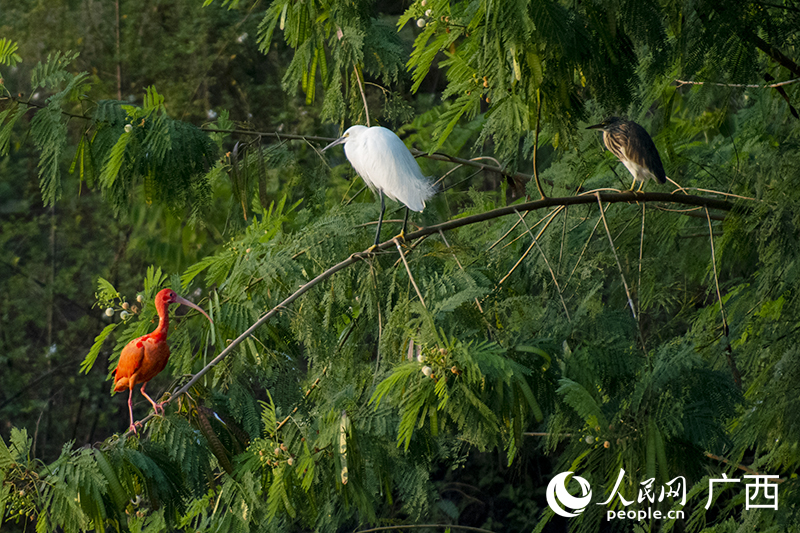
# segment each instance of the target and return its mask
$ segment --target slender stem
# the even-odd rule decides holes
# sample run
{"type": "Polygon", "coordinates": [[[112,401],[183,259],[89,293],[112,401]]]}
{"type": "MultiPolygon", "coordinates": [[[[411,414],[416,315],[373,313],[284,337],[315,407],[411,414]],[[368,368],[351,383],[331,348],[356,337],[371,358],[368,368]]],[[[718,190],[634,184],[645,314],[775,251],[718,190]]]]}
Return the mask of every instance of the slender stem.
{"type": "Polygon", "coordinates": [[[634,319],[637,323],[637,332],[644,352],[647,354],[647,350],[643,335],[642,334],[638,316],[635,309],[629,288],[626,281],[621,264],[612,239],[601,200],[601,195],[597,191],[596,196],[598,202],[603,223],[606,230],[611,249],[615,258],[631,311],[634,319]]]}
{"type": "Polygon", "coordinates": [[[546,196],[541,185],[538,170],[537,159],[538,145],[538,141],[540,130],[541,106],[541,96],[540,89],[537,89],[537,118],[533,151],[533,171],[536,185],[542,199],[546,198],[546,196]]]}
{"type": "Polygon", "coordinates": [[[640,314],[641,310],[641,285],[642,267],[643,251],[643,247],[645,228],[645,214],[646,204],[642,204],[642,217],[641,230],[640,243],[639,258],[638,271],[637,294],[637,314],[640,314]]]}
{"type": "Polygon", "coordinates": [[[763,89],[772,88],[776,88],[800,82],[800,78],[772,84],[731,84],[711,82],[707,82],[687,81],[678,79],[674,79],[678,86],[685,85],[711,85],[727,87],[752,88],[759,88],[763,89]]]}
{"type": "Polygon", "coordinates": [[[119,4],[120,0],[115,0],[116,34],[116,71],[117,93],[117,99],[122,101],[122,93],[121,88],[122,84],[121,75],[120,40],[120,6],[119,4]]]}
{"type": "Polygon", "coordinates": [[[712,264],[717,295],[720,307],[720,312],[723,324],[723,333],[725,337],[726,346],[725,348],[728,361],[734,381],[740,389],[742,385],[741,376],[735,361],[729,338],[729,328],[726,317],[720,291],[717,271],[716,266],[715,252],[711,219],[706,208],[706,212],[708,225],[712,259],[712,264]]]}
{"type": "MultiPolygon", "coordinates": [[[[748,467],[738,463],[735,463],[724,458],[710,453],[709,452],[705,452],[706,457],[731,465],[752,475],[765,475],[748,467]]],[[[778,479],[775,483],[781,483],[785,481],[785,479],[778,479]]]]}
{"type": "Polygon", "coordinates": [[[423,306],[423,307],[427,308],[422,295],[417,285],[411,272],[403,251],[396,237],[392,240],[396,246],[405,267],[409,276],[411,282],[423,306]]]}
{"type": "Polygon", "coordinates": [[[359,74],[357,65],[354,64],[354,70],[357,81],[360,91],[364,107],[366,119],[366,126],[370,128],[370,120],[368,107],[363,85],[359,74]]]}
{"type": "MultiPolygon", "coordinates": [[[[528,232],[533,239],[534,245],[535,243],[547,267],[550,272],[566,315],[568,322],[571,322],[570,316],[555,274],[544,252],[538,242],[538,239],[534,236],[521,214],[518,211],[517,214],[528,232]]],[[[556,218],[554,214],[553,219],[556,218]]]]}
{"type": "Polygon", "coordinates": [[[617,253],[615,247],[605,216],[600,194],[601,193],[596,193],[597,203],[599,204],[602,221],[606,230],[611,249],[615,258],[626,294],[629,306],[631,310],[634,319],[638,321],[637,315],[631,296],[629,288],[625,279],[622,267],[617,253]]]}
{"type": "Polygon", "coordinates": [[[720,311],[723,324],[723,331],[724,335],[728,336],[728,326],[721,296],[721,292],[719,287],[718,276],[716,267],[715,252],[713,237],[713,231],[710,217],[708,217],[708,211],[706,208],[707,219],[709,231],[711,252],[712,256],[712,269],[713,269],[716,291],[720,307],[720,311]]]}
{"type": "Polygon", "coordinates": [[[506,275],[498,282],[498,286],[502,284],[516,269],[522,262],[527,256],[530,252],[535,244],[537,239],[541,236],[555,218],[562,208],[560,208],[553,211],[549,216],[550,217],[534,239],[534,241],[526,250],[506,275]]]}
{"type": "MultiPolygon", "coordinates": [[[[598,217],[597,221],[589,236],[586,241],[584,246],[565,284],[564,289],[565,291],[572,278],[586,251],[597,228],[602,220],[602,218],[598,217]]],[[[607,209],[611,206],[607,206],[606,209],[607,209]]]]}

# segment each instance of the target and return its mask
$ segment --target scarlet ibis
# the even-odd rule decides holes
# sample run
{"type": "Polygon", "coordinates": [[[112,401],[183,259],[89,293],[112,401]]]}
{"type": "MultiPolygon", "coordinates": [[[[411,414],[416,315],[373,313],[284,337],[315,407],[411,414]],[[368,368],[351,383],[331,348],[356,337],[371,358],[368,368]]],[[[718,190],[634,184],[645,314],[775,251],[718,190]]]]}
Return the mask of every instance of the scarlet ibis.
{"type": "Polygon", "coordinates": [[[163,405],[155,402],[145,391],[146,383],[162,371],[167,364],[170,354],[167,338],[169,324],[168,309],[169,305],[173,303],[183,304],[198,310],[213,324],[212,320],[200,307],[178,295],[172,289],[163,289],[156,295],[155,304],[159,319],[158,327],[151,333],[137,338],[129,342],[122,350],[115,373],[115,392],[120,392],[129,388],[129,398],[128,402],[130,418],[130,429],[136,434],[136,427],[133,420],[132,407],[132,396],[134,385],[141,383],[141,393],[152,405],[157,415],[160,408],[163,413],[163,405]]]}
{"type": "Polygon", "coordinates": [[[355,125],[346,130],[343,136],[326,146],[322,151],[343,143],[345,154],[348,160],[370,189],[378,193],[381,204],[381,208],[373,250],[379,243],[381,226],[385,210],[384,194],[390,198],[402,202],[406,207],[403,227],[398,237],[404,238],[408,217],[409,209],[419,212],[423,211],[426,201],[433,195],[435,191],[428,178],[424,176],[416,160],[400,138],[392,131],[379,126],[370,127],[355,125]]]}

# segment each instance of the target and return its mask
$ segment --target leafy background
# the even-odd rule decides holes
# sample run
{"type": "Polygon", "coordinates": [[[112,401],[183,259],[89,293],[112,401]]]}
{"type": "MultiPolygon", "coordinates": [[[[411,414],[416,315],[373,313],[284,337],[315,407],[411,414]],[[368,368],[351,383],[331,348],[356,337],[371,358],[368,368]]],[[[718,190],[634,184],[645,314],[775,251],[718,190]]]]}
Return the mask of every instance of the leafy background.
{"type": "MultiPolygon", "coordinates": [[[[470,527],[491,531],[681,531],[796,530],[798,521],[798,303],[798,94],[797,79],[798,12],[792,2],[689,2],[427,1],[184,2],[55,2],[4,5],[0,34],[0,269],[2,328],[0,332],[0,528],[19,530],[358,531],[387,526],[470,527]],[[389,126],[417,151],[424,172],[441,180],[441,191],[411,223],[423,227],[539,198],[534,172],[548,196],[567,197],[591,190],[627,188],[630,177],[587,126],[614,112],[636,120],[652,133],[670,178],[691,194],[728,200],[724,209],[704,210],[643,195],[638,203],[560,206],[497,217],[405,243],[405,266],[393,244],[318,282],[205,373],[137,438],[127,434],[125,395],[110,396],[109,375],[124,344],[153,328],[153,295],[166,285],[193,299],[214,317],[214,327],[180,309],[169,333],[173,357],[149,390],[175,392],[266,312],[335,264],[368,247],[379,208],[338,149],[321,156],[318,148],[351,123],[389,126]],[[635,499],[642,481],[652,477],[656,487],[684,475],[690,492],[685,507],[669,499],[653,507],[685,511],[679,521],[607,522],[603,505],[567,521],[549,511],[543,490],[554,474],[570,469],[589,480],[598,502],[606,499],[622,467],[626,472],[621,494],[635,499]],[[779,475],[779,510],[747,509],[745,483],[716,488],[708,511],[708,478],[752,473],[779,475]],[[489,165],[488,170],[452,161],[454,157],[489,165]]],[[[391,205],[386,218],[398,221],[403,212],[391,205]]],[[[149,413],[137,394],[136,417],[149,413]]],[[[649,183],[650,192],[676,189],[649,183]]]]}

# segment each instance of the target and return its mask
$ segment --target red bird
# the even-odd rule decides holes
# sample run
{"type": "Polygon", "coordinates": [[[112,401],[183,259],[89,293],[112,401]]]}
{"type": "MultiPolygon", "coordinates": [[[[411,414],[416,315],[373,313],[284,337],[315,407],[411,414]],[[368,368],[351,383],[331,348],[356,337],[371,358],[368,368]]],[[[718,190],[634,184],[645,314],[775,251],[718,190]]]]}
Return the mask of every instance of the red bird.
{"type": "Polygon", "coordinates": [[[201,308],[189,301],[179,296],[170,289],[162,289],[155,298],[155,304],[159,319],[159,325],[153,332],[130,341],[122,350],[116,370],[114,391],[119,392],[129,388],[129,398],[128,402],[131,425],[130,429],[136,434],[136,427],[133,420],[132,407],[132,396],[134,385],[142,383],[141,393],[153,406],[157,415],[160,408],[163,413],[163,405],[155,403],[145,391],[146,383],[162,371],[167,364],[170,354],[169,346],[166,342],[169,324],[168,308],[171,303],[178,303],[189,306],[198,310],[213,324],[212,320],[201,308]]]}

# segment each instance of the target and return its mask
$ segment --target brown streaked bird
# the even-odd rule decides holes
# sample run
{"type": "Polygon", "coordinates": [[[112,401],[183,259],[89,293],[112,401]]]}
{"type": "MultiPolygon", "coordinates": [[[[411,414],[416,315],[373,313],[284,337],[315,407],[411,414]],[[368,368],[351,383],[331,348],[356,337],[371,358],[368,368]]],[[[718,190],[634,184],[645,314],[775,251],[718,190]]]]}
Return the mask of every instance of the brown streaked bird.
{"type": "Polygon", "coordinates": [[[586,129],[602,129],[604,144],[625,166],[633,176],[634,180],[630,190],[633,191],[636,184],[640,184],[636,192],[642,192],[644,185],[648,179],[653,179],[662,184],[666,182],[666,176],[659,153],[651,137],[644,128],[635,122],[612,116],[600,123],[589,127],[586,129]]]}
{"type": "Polygon", "coordinates": [[[156,413],[163,409],[163,405],[155,402],[145,391],[145,384],[164,369],[170,356],[170,351],[166,340],[169,326],[168,308],[170,304],[175,303],[183,304],[198,310],[213,324],[209,316],[197,305],[179,296],[172,289],[163,289],[156,295],[155,304],[159,319],[158,327],[151,333],[137,338],[129,342],[122,350],[115,373],[115,392],[120,392],[129,388],[129,398],[128,403],[130,419],[130,429],[136,434],[136,427],[133,420],[132,407],[132,396],[134,385],[141,384],[141,393],[152,405],[156,413]]]}

